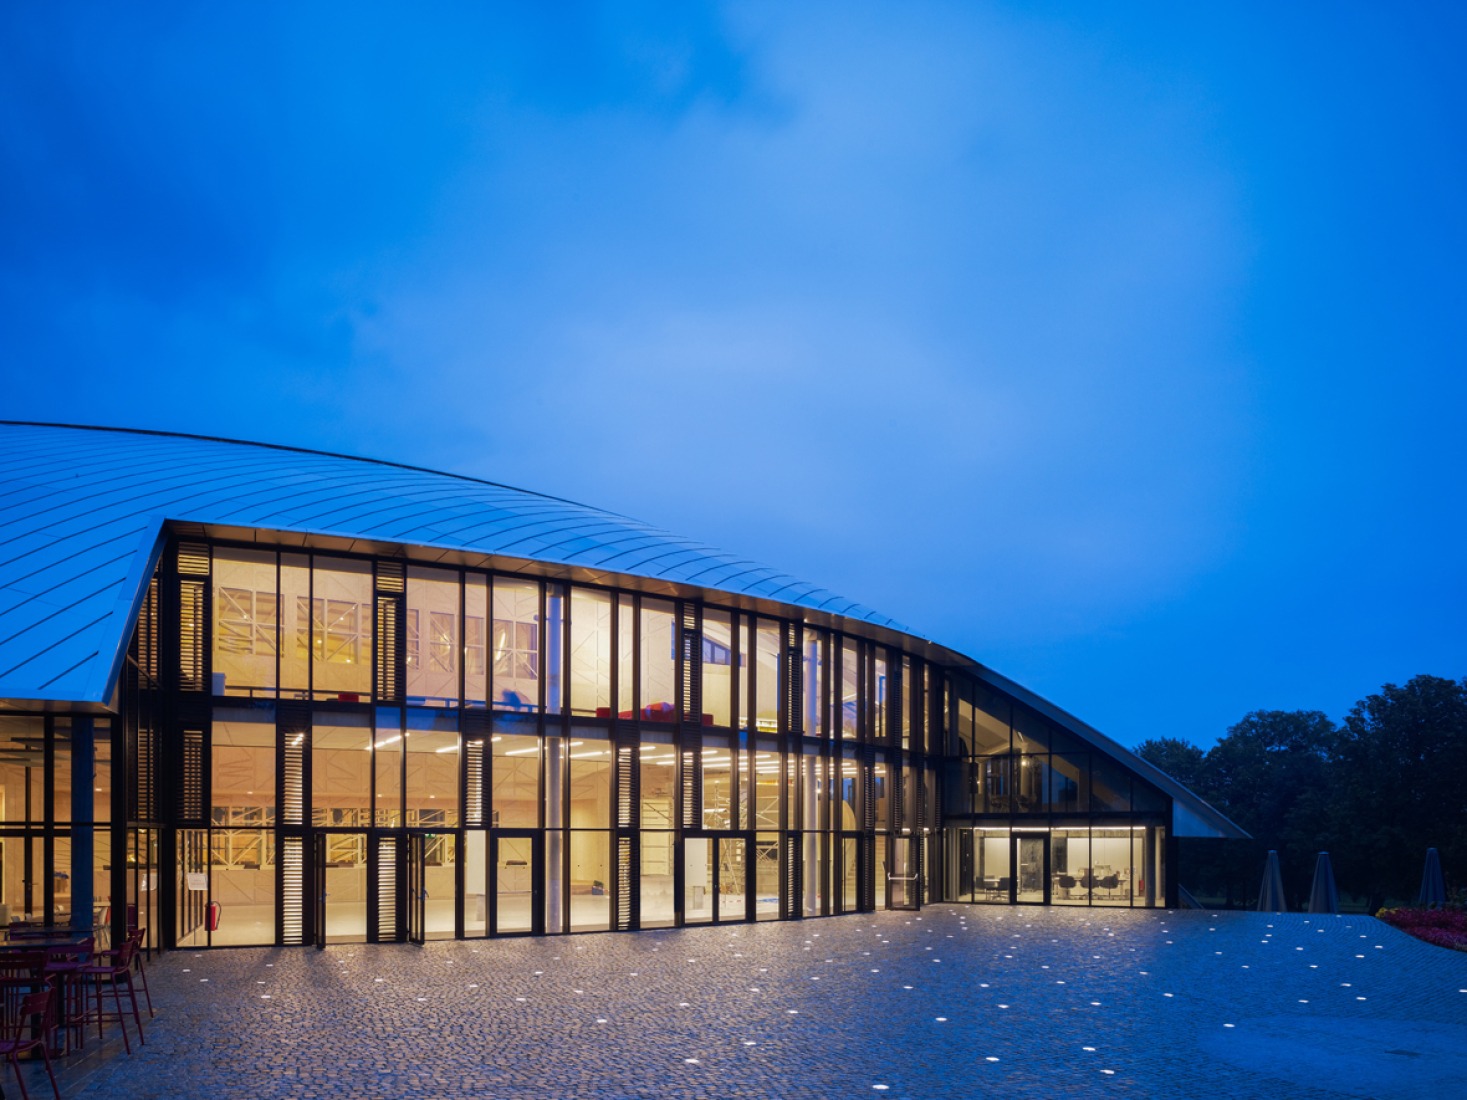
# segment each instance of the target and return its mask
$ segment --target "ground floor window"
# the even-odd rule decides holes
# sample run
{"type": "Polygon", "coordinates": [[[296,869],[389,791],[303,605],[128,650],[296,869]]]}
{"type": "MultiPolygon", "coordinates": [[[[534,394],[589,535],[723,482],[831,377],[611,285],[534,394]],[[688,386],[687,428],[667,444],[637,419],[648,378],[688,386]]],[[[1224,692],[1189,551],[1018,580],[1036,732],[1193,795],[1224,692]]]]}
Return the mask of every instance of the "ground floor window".
{"type": "Polygon", "coordinates": [[[1165,827],[1157,824],[1108,821],[1101,823],[970,825],[948,826],[945,841],[948,854],[945,875],[947,897],[953,900],[1005,904],[1046,904],[1080,906],[1154,907],[1165,905],[1165,827]]]}

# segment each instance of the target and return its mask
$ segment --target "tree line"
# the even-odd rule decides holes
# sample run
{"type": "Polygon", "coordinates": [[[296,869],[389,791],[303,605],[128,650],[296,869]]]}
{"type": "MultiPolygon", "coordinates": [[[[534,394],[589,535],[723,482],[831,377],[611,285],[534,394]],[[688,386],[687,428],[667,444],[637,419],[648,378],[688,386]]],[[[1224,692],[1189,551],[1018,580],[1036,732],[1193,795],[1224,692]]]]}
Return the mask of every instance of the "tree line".
{"type": "Polygon", "coordinates": [[[1340,724],[1318,711],[1256,711],[1247,715],[1208,751],[1180,738],[1159,738],[1142,743],[1137,753],[1190,788],[1252,834],[1253,842],[1183,841],[1178,861],[1177,880],[1207,905],[1249,906],[1256,900],[1266,850],[1279,850],[1290,908],[1302,908],[1309,892],[1317,853],[1328,850],[1341,892],[1372,913],[1381,906],[1415,899],[1427,847],[1439,848],[1450,894],[1467,886],[1467,682],[1422,674],[1402,685],[1389,684],[1357,703],[1340,724]]]}

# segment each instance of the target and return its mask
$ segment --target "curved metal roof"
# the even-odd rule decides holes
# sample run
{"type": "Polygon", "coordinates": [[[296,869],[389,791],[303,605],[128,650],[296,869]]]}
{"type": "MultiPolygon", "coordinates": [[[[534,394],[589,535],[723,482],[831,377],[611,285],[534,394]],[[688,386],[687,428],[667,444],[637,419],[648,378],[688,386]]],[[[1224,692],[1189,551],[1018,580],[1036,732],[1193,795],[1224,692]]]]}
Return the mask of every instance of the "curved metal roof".
{"type": "Polygon", "coordinates": [[[0,700],[107,703],[166,522],[291,532],[510,557],[681,584],[785,603],[905,632],[892,620],[815,585],[619,515],[548,496],[480,480],[366,459],[238,441],[142,431],[0,421],[0,700]]]}

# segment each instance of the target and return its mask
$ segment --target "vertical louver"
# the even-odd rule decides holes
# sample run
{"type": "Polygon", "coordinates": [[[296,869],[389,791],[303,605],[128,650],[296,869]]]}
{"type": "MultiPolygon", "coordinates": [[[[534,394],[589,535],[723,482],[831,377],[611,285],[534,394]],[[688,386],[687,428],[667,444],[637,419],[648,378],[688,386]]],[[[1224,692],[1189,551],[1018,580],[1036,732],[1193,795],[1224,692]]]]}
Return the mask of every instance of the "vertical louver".
{"type": "Polygon", "coordinates": [[[616,886],[614,924],[616,930],[633,930],[639,925],[636,885],[639,865],[638,852],[634,836],[617,836],[616,841],[616,862],[617,882],[616,886]]]}
{"type": "Polygon", "coordinates": [[[782,873],[780,905],[780,914],[783,919],[795,919],[803,916],[802,893],[802,882],[801,837],[799,833],[792,832],[785,835],[781,853],[782,873]]]}
{"type": "Polygon", "coordinates": [[[287,945],[305,944],[305,843],[302,837],[284,837],[281,841],[280,857],[281,871],[281,928],[282,942],[287,945]]]}
{"type": "Polygon", "coordinates": [[[465,786],[464,809],[465,825],[470,828],[482,828],[484,824],[484,741],[482,736],[465,741],[465,786]]]}
{"type": "Polygon", "coordinates": [[[682,732],[682,739],[680,755],[680,792],[681,796],[680,821],[683,829],[698,829],[702,827],[702,816],[703,792],[701,759],[702,755],[702,729],[685,728],[682,732]]]}
{"type": "Polygon", "coordinates": [[[701,729],[702,721],[701,676],[702,638],[700,618],[697,606],[690,602],[682,602],[681,607],[679,636],[680,640],[681,671],[678,706],[683,724],[701,729]]]}
{"type": "Polygon", "coordinates": [[[310,708],[297,704],[282,702],[279,706],[277,720],[278,728],[279,778],[278,805],[281,824],[287,826],[304,826],[307,816],[306,796],[311,745],[310,708]]]}
{"type": "Polygon", "coordinates": [[[183,729],[181,737],[180,784],[178,794],[178,816],[181,823],[202,823],[204,815],[204,732],[200,729],[183,729]]]}
{"type": "Polygon", "coordinates": [[[398,846],[396,837],[384,836],[378,838],[376,856],[377,870],[376,903],[377,943],[396,942],[399,938],[398,915],[398,846]]]}

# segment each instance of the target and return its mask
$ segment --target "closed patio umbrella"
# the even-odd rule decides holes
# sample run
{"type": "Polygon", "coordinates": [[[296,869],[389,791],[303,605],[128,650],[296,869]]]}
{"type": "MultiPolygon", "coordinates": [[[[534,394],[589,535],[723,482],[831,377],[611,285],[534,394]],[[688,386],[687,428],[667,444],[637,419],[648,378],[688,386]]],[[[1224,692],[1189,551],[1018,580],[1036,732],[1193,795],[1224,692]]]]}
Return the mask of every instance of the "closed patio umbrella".
{"type": "Polygon", "coordinates": [[[1277,850],[1269,850],[1257,909],[1261,912],[1283,912],[1287,910],[1278,855],[1277,850]]]}
{"type": "Polygon", "coordinates": [[[1438,851],[1435,847],[1428,849],[1417,904],[1423,907],[1438,907],[1444,905],[1446,901],[1445,883],[1438,851]]]}
{"type": "Polygon", "coordinates": [[[1320,851],[1317,860],[1307,911],[1313,913],[1326,913],[1337,914],[1339,910],[1339,897],[1328,853],[1320,851]]]}

